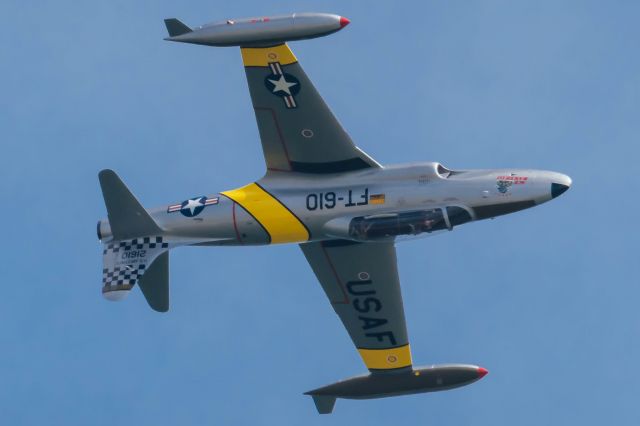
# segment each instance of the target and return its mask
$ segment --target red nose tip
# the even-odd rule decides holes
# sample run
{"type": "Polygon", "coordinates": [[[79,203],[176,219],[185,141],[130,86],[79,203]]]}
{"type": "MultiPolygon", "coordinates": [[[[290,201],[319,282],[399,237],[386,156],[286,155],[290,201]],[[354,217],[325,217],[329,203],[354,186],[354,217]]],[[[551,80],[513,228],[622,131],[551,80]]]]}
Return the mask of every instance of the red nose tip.
{"type": "Polygon", "coordinates": [[[477,374],[478,372],[478,377],[481,378],[488,374],[488,370],[482,367],[478,367],[477,374]]]}
{"type": "Polygon", "coordinates": [[[340,20],[340,27],[342,28],[350,24],[350,20],[345,17],[341,17],[340,20]]]}

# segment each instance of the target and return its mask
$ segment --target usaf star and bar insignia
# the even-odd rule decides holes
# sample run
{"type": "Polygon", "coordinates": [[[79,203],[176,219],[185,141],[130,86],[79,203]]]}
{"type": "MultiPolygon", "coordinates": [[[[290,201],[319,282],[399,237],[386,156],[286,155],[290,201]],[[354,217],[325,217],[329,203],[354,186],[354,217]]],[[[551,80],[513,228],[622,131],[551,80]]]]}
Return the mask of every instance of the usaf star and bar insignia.
{"type": "Polygon", "coordinates": [[[297,104],[294,96],[298,94],[300,90],[300,82],[295,76],[283,72],[279,62],[272,62],[268,64],[272,74],[265,78],[265,84],[271,93],[279,97],[283,98],[286,108],[290,109],[297,108],[297,104]]]}
{"type": "Polygon", "coordinates": [[[218,204],[219,198],[217,197],[209,198],[205,196],[201,196],[186,200],[181,203],[168,206],[167,213],[179,212],[187,217],[194,217],[201,213],[206,206],[218,204]]]}

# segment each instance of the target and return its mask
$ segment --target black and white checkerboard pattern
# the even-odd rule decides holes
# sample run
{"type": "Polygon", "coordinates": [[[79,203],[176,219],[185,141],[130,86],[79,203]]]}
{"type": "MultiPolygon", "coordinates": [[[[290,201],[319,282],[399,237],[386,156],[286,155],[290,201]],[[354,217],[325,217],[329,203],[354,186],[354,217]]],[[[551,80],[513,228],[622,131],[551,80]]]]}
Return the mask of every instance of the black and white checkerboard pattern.
{"type": "Polygon", "coordinates": [[[147,267],[160,253],[169,248],[169,244],[164,241],[162,237],[146,237],[130,240],[113,242],[105,245],[103,252],[104,261],[102,293],[121,290],[131,290],[137,281],[144,273],[147,267]],[[146,250],[145,257],[133,257],[129,259],[123,257],[125,253],[133,250],[146,250]]]}
{"type": "Polygon", "coordinates": [[[103,292],[121,290],[130,290],[136,282],[138,278],[142,276],[146,268],[146,264],[140,264],[136,266],[138,267],[130,265],[118,266],[112,269],[103,268],[103,292]]]}
{"type": "Polygon", "coordinates": [[[114,242],[106,245],[103,251],[103,255],[106,255],[111,252],[116,253],[133,249],[145,249],[168,248],[168,243],[164,242],[162,237],[147,237],[130,240],[114,242]]]}

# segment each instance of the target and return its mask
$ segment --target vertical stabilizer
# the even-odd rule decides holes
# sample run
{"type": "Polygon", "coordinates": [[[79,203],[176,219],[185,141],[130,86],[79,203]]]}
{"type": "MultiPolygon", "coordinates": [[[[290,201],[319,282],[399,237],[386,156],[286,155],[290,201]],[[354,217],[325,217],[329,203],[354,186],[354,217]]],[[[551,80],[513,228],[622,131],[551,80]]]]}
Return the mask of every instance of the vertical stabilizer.
{"type": "Polygon", "coordinates": [[[171,247],[164,236],[162,230],[113,170],[103,170],[98,174],[109,219],[110,237],[103,245],[103,265],[102,294],[107,300],[118,301],[126,297],[134,286],[138,283],[150,307],[158,312],[166,312],[169,308],[169,260],[168,251],[171,247]]]}
{"type": "Polygon", "coordinates": [[[108,214],[109,222],[114,240],[121,240],[130,239],[142,236],[161,235],[163,231],[155,222],[114,171],[106,169],[99,172],[99,179],[104,199],[108,214]]]}
{"type": "Polygon", "coordinates": [[[167,312],[169,309],[169,252],[165,251],[156,258],[148,269],[138,281],[139,286],[147,302],[152,309],[159,312],[167,312]]]}
{"type": "Polygon", "coordinates": [[[175,18],[170,18],[164,20],[166,27],[170,37],[174,37],[192,32],[192,29],[185,24],[179,20],[175,18]]]}

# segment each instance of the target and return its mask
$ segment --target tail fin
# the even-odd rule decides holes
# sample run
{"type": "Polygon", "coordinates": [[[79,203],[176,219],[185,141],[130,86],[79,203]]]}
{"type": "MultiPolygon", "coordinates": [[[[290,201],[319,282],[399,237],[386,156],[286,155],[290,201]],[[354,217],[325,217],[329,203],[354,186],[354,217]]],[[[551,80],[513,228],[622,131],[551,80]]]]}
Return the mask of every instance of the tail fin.
{"type": "Polygon", "coordinates": [[[163,236],[163,231],[156,223],[113,170],[103,170],[98,174],[108,215],[110,228],[113,239],[104,244],[103,257],[103,283],[102,292],[104,297],[112,301],[122,300],[138,281],[145,297],[151,308],[157,311],[166,312],[169,307],[169,297],[168,252],[170,245],[163,236]]]}
{"type": "Polygon", "coordinates": [[[118,176],[113,170],[106,169],[99,172],[99,179],[107,211],[112,234],[115,240],[129,239],[141,236],[155,235],[159,235],[163,232],[118,176]]]}
{"type": "Polygon", "coordinates": [[[167,312],[169,309],[169,254],[167,250],[156,258],[148,269],[139,280],[139,286],[147,302],[152,309],[159,312],[167,312]]]}
{"type": "Polygon", "coordinates": [[[170,37],[173,37],[181,35],[192,32],[192,29],[183,23],[179,20],[174,18],[164,20],[166,27],[170,37]]]}

